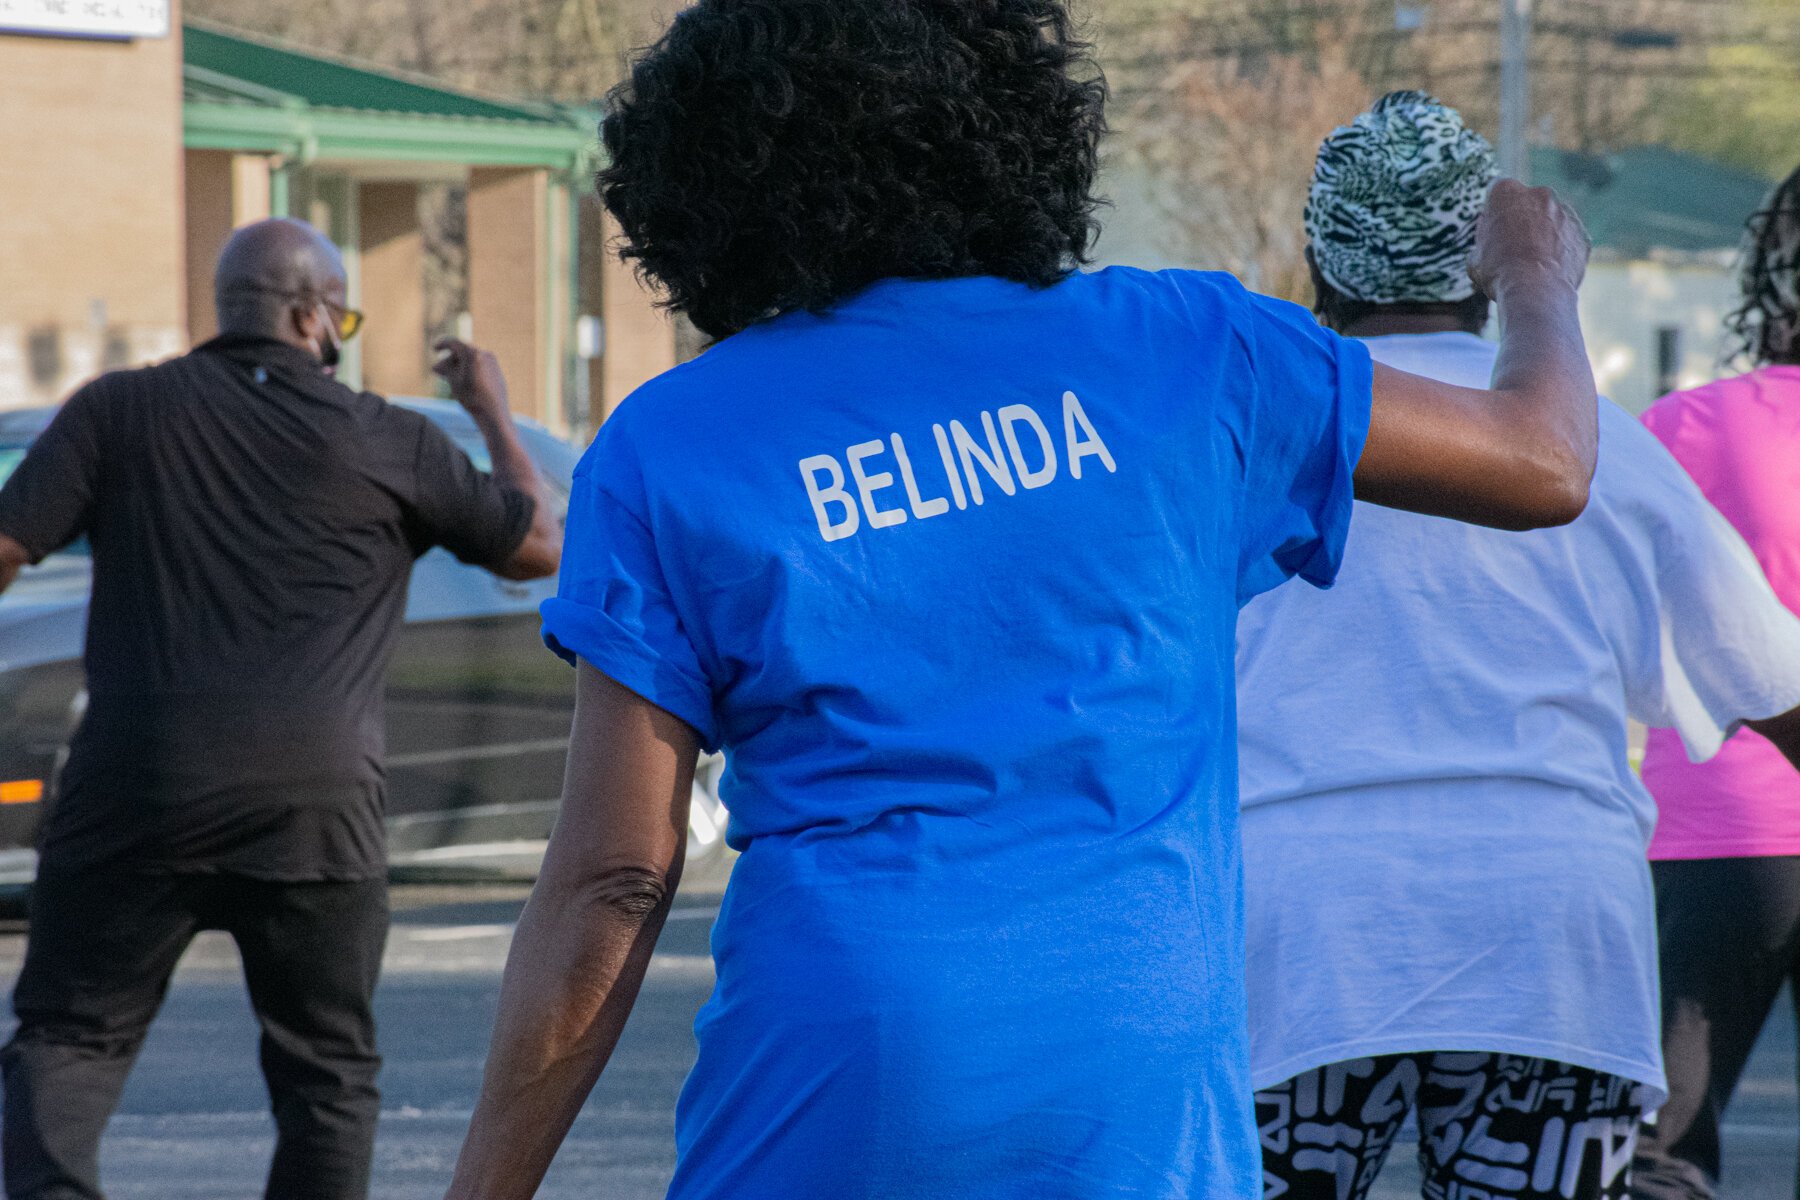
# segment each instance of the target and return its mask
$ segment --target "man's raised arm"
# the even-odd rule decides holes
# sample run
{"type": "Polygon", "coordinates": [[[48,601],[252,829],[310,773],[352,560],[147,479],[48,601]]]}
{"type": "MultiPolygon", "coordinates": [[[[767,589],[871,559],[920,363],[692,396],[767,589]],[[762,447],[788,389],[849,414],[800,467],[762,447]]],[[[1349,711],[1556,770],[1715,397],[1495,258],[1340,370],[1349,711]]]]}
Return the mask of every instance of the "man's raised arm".
{"type": "Polygon", "coordinates": [[[491,569],[499,576],[517,581],[538,578],[555,573],[560,564],[562,532],[535,464],[519,437],[510,412],[505,379],[495,355],[455,339],[444,339],[435,346],[444,356],[433,369],[448,382],[452,396],[471,415],[488,446],[494,481],[527,494],[536,500],[531,527],[520,545],[505,562],[491,569]]]}

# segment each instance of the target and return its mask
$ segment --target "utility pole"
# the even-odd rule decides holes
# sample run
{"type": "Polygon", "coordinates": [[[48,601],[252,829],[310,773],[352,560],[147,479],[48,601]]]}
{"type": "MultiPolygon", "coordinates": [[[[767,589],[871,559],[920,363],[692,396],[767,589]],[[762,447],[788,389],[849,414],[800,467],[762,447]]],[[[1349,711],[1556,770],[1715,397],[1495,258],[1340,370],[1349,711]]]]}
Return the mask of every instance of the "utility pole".
{"type": "Polygon", "coordinates": [[[1498,149],[1498,166],[1501,174],[1529,184],[1529,158],[1527,142],[1530,119],[1530,57],[1532,0],[1501,0],[1500,107],[1500,139],[1498,149]]]}

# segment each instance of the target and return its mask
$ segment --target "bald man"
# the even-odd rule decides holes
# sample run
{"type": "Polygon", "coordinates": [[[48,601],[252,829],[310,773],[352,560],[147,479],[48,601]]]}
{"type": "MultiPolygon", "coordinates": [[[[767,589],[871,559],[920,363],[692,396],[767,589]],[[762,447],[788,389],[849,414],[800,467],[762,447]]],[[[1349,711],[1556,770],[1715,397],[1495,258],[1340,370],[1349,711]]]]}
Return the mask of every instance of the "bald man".
{"type": "Polygon", "coordinates": [[[73,395],[0,492],[0,590],[29,564],[86,535],[92,544],[94,577],[85,660],[89,700],[42,837],[28,953],[13,996],[20,1027],[4,1050],[4,1170],[10,1198],[99,1198],[98,1142],[178,959],[197,931],[220,928],[234,936],[263,1036],[261,1056],[278,1132],[267,1196],[332,1200],[366,1195],[378,1099],[371,999],[387,929],[381,691],[414,560],[435,545],[510,579],[548,575],[559,565],[560,531],[507,411],[504,381],[493,356],[450,342],[438,369],[484,433],[494,468],[486,477],[426,418],[335,382],[331,370],[362,317],[348,308],[344,268],[335,246],[303,222],[275,219],[239,230],[223,251],[215,280],[221,335],[172,362],[102,376],[73,395]]]}

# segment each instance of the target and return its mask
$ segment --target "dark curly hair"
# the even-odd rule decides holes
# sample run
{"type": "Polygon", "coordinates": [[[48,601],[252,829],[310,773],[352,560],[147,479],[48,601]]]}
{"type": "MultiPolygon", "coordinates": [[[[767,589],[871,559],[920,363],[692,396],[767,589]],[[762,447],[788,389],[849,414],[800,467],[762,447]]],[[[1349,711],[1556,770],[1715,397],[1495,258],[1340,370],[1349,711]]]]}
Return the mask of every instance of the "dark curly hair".
{"type": "Polygon", "coordinates": [[[624,232],[623,255],[666,292],[666,303],[712,337],[723,337],[780,312],[824,309],[882,277],[940,278],[987,274],[1038,286],[1053,284],[1085,260],[1096,231],[1094,185],[1107,89],[1087,43],[1078,38],[1063,0],[698,0],[635,64],[629,78],[611,93],[600,133],[610,162],[597,176],[598,190],[624,232]]]}
{"type": "Polygon", "coordinates": [[[1763,206],[1747,220],[1741,272],[1742,305],[1725,317],[1726,328],[1735,341],[1730,357],[1749,361],[1752,366],[1800,362],[1800,168],[1775,188],[1763,206]]]}

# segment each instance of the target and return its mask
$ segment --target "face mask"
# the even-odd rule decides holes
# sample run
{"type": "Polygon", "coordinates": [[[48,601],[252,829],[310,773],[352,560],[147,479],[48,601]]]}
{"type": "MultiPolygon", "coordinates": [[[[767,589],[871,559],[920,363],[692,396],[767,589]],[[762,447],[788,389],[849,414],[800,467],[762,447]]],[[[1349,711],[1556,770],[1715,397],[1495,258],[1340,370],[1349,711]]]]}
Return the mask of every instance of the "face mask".
{"type": "Polygon", "coordinates": [[[323,340],[315,343],[315,351],[322,363],[328,370],[336,367],[341,361],[341,342],[336,334],[335,321],[328,307],[321,302],[316,309],[322,315],[321,328],[326,332],[323,340]]]}

